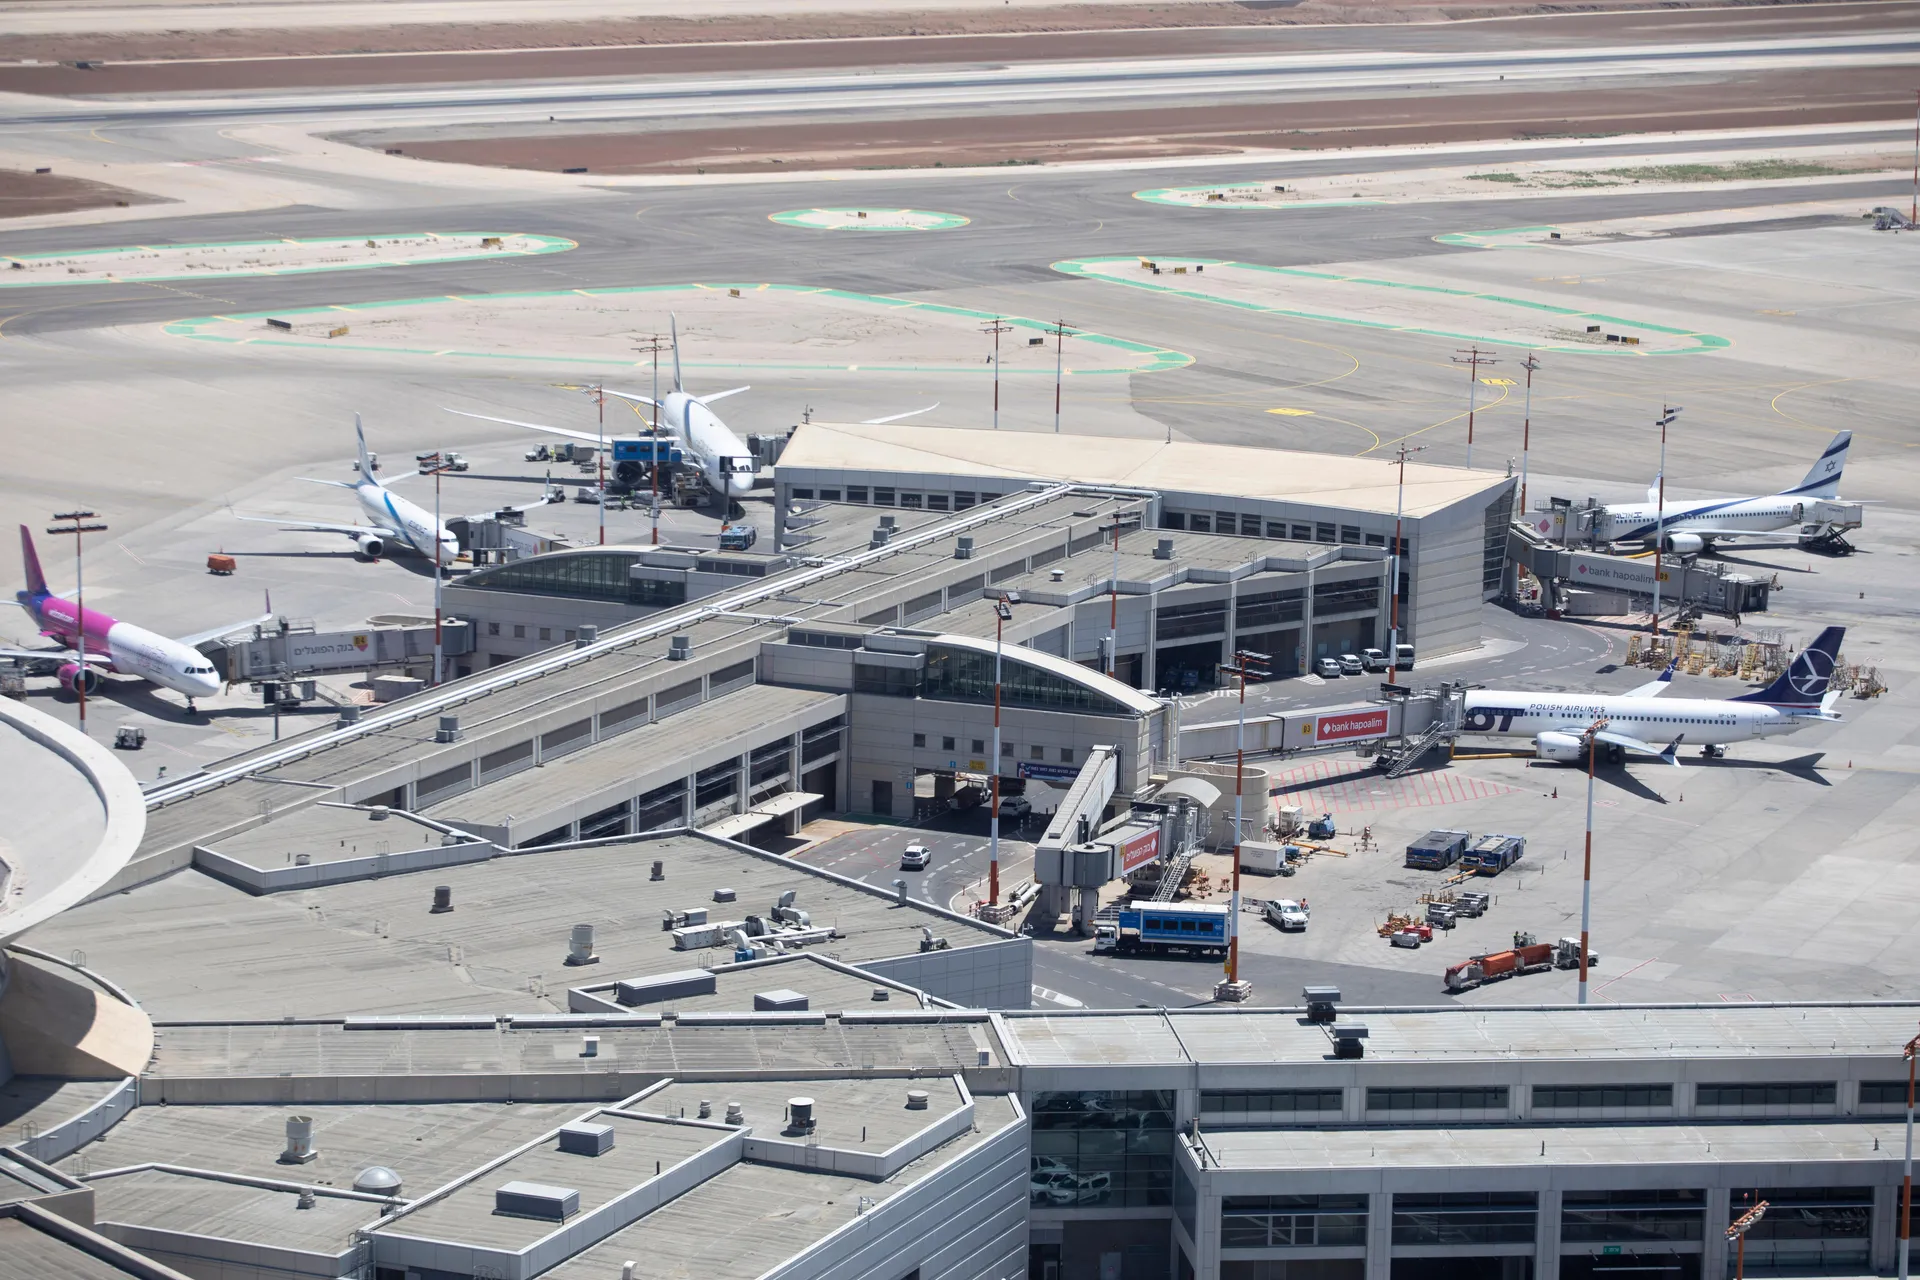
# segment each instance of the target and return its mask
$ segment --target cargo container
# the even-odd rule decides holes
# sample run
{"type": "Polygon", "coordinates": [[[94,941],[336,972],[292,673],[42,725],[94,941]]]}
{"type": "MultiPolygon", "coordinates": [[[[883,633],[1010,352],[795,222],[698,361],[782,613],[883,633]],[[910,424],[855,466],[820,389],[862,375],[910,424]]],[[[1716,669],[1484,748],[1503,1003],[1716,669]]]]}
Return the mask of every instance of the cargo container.
{"type": "Polygon", "coordinates": [[[1480,875],[1496,875],[1524,857],[1525,837],[1489,833],[1475,840],[1462,857],[1462,865],[1480,875]]]}
{"type": "Polygon", "coordinates": [[[1471,837],[1469,832],[1453,830],[1433,830],[1407,845],[1404,865],[1409,868],[1438,870],[1453,865],[1462,855],[1471,837]]]}

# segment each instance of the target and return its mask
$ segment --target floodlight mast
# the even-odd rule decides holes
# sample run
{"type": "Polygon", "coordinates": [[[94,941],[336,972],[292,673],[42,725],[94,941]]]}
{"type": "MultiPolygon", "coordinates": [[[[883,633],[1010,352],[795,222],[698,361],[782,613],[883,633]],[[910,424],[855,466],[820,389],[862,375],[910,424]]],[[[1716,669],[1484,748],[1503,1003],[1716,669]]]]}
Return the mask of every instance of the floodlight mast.
{"type": "Polygon", "coordinates": [[[1666,539],[1664,524],[1664,472],[1668,429],[1678,418],[1682,408],[1663,406],[1662,413],[1656,423],[1661,431],[1660,465],[1657,479],[1655,568],[1653,606],[1651,625],[1652,639],[1657,642],[1659,635],[1663,565],[1663,551],[1666,539]]]}
{"type": "Polygon", "coordinates": [[[1737,1249],[1736,1280],[1744,1280],[1744,1247],[1746,1235],[1765,1215],[1769,1207],[1769,1202],[1762,1200],[1750,1208],[1738,1219],[1728,1226],[1725,1234],[1728,1241],[1737,1241],[1737,1249]]]}
{"type": "Polygon", "coordinates": [[[1239,920],[1241,909],[1241,855],[1243,839],[1244,749],[1246,686],[1247,677],[1264,678],[1270,667],[1270,656],[1247,650],[1236,650],[1233,664],[1221,668],[1237,677],[1239,700],[1236,740],[1236,779],[1234,821],[1232,884],[1227,931],[1228,951],[1226,967],[1226,979],[1229,986],[1237,988],[1240,982],[1238,967],[1239,920]]]}
{"type": "Polygon", "coordinates": [[[1586,808],[1585,853],[1584,851],[1578,994],[1578,1005],[1588,1004],[1589,945],[1594,798],[1596,760],[1599,743],[1597,735],[1610,722],[1604,718],[1594,722],[1583,736],[1589,763],[1586,808]]]}
{"type": "Polygon", "coordinates": [[[88,532],[105,532],[110,527],[104,523],[85,523],[96,518],[96,513],[90,510],[76,510],[53,514],[52,519],[65,523],[46,527],[50,535],[74,535],[76,578],[76,616],[75,635],[78,660],[75,682],[78,710],[78,727],[84,737],[87,733],[87,678],[86,621],[82,549],[83,533],[88,532]]]}
{"type": "Polygon", "coordinates": [[[1453,362],[1468,367],[1470,379],[1470,389],[1466,455],[1466,465],[1470,470],[1473,465],[1474,423],[1477,404],[1478,370],[1482,367],[1490,367],[1497,364],[1497,360],[1480,352],[1476,345],[1453,356],[1453,362]]]}
{"type": "Polygon", "coordinates": [[[993,389],[992,426],[994,430],[998,430],[1000,402],[1000,334],[1012,331],[1014,326],[1008,324],[1000,317],[996,316],[992,322],[981,327],[981,332],[992,335],[994,342],[993,351],[990,358],[993,368],[993,389]]]}
{"type": "Polygon", "coordinates": [[[991,794],[989,886],[989,906],[999,906],[999,834],[1001,799],[1000,777],[1001,749],[1002,640],[1004,623],[1012,619],[1012,605],[1018,597],[1010,593],[1002,593],[994,603],[996,622],[994,698],[994,716],[989,774],[991,794]]]}
{"type": "Polygon", "coordinates": [[[1388,653],[1387,684],[1397,684],[1400,585],[1403,538],[1403,512],[1405,467],[1408,454],[1425,450],[1425,446],[1410,447],[1403,442],[1398,447],[1396,462],[1398,470],[1394,539],[1389,561],[1390,567],[1389,599],[1390,603],[1390,636],[1388,653]]]}

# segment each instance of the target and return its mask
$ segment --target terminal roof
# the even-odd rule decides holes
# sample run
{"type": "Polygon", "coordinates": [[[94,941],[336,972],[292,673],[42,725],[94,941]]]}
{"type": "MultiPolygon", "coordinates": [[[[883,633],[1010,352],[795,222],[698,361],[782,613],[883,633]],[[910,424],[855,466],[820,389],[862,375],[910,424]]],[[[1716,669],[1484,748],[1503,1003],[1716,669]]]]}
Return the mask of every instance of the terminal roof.
{"type": "MultiPolygon", "coordinates": [[[[1185,442],[1029,433],[1011,434],[947,427],[826,423],[815,421],[797,428],[776,465],[776,473],[803,469],[965,476],[1017,485],[1032,479],[1056,479],[1072,483],[1269,500],[1390,515],[1396,510],[1397,468],[1384,456],[1357,458],[1331,454],[1185,442]]],[[[1504,474],[1412,463],[1406,467],[1405,514],[1418,518],[1511,482],[1504,474]]]]}

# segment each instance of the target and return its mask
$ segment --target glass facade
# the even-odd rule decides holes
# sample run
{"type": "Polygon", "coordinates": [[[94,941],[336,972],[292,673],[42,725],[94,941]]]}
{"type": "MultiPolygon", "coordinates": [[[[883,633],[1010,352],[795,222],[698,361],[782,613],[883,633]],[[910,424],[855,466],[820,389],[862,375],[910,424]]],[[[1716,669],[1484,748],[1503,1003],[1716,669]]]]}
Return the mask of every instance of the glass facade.
{"type": "Polygon", "coordinates": [[[1699,1241],[1704,1237],[1705,1193],[1699,1189],[1565,1193],[1563,1198],[1562,1242],[1576,1244],[1651,1241],[1699,1241]]]}
{"type": "Polygon", "coordinates": [[[1565,1109],[1648,1108],[1671,1107],[1673,1100],[1672,1085],[1636,1085],[1632,1086],[1533,1086],[1531,1096],[1534,1109],[1565,1109]]]}
{"type": "Polygon", "coordinates": [[[1032,1101],[1032,1174],[1029,1200],[1034,1207],[1169,1206],[1173,1198],[1173,1091],[1166,1090],[1122,1092],[1066,1092],[1037,1094],[1032,1101]]]}
{"type": "Polygon", "coordinates": [[[1339,1118],[1344,1107],[1341,1089],[1298,1089],[1291,1090],[1239,1091],[1206,1091],[1201,1094],[1200,1109],[1203,1117],[1214,1124],[1231,1124],[1249,1117],[1258,1117],[1263,1121],[1275,1114],[1290,1114],[1313,1120],[1339,1118]]]}
{"type": "Polygon", "coordinates": [[[1299,588],[1284,590],[1274,590],[1241,595],[1236,602],[1236,626],[1239,631],[1255,631],[1301,621],[1304,611],[1304,590],[1299,588]]]}
{"type": "Polygon", "coordinates": [[[1860,1104],[1876,1106],[1894,1105],[1905,1107],[1908,1095],[1908,1081],[1901,1079],[1893,1080],[1863,1081],[1860,1085],[1860,1104]]]}
{"type": "Polygon", "coordinates": [[[1282,1195],[1247,1197],[1222,1197],[1221,1244],[1222,1249],[1250,1248],[1365,1246],[1369,1198],[1363,1194],[1335,1195],[1282,1195]]]}
{"type": "Polygon", "coordinates": [[[1703,1107],[1777,1107],[1832,1105],[1836,1099],[1836,1085],[1830,1082],[1818,1083],[1797,1083],[1732,1084],[1707,1083],[1696,1086],[1696,1105],[1703,1107]]]}
{"type": "MultiPolygon", "coordinates": [[[[460,582],[462,587],[635,604],[653,603],[637,597],[634,589],[642,585],[630,581],[630,570],[639,558],[638,553],[597,549],[555,553],[468,573],[460,582]]],[[[685,584],[649,583],[648,587],[679,586],[681,603],[685,599],[685,584]]]]}
{"type": "Polygon", "coordinates": [[[1504,1086],[1429,1089],[1423,1088],[1368,1088],[1366,1105],[1368,1111],[1429,1111],[1506,1110],[1508,1106],[1508,1089],[1504,1086]]]}
{"type": "Polygon", "coordinates": [[[1227,600],[1221,600],[1163,606],[1157,611],[1155,629],[1156,639],[1166,640],[1223,633],[1226,629],[1227,600]]]}
{"type": "Polygon", "coordinates": [[[1396,1194],[1393,1198],[1392,1240],[1395,1245],[1445,1245],[1533,1243],[1537,1219],[1537,1198],[1534,1192],[1461,1192],[1422,1194],[1396,1194]]]}
{"type": "Polygon", "coordinates": [[[1515,495],[1513,488],[1509,486],[1485,511],[1482,580],[1483,594],[1500,591],[1505,565],[1508,533],[1512,518],[1515,495]]]}
{"type": "MultiPolygon", "coordinates": [[[[1135,713],[1125,705],[1070,677],[1021,662],[1010,649],[1003,654],[1001,693],[1002,705],[1043,710],[1130,717],[1135,713]]],[[[925,698],[991,704],[994,697],[994,654],[930,643],[920,692],[925,698]]]]}
{"type": "Polygon", "coordinates": [[[1338,613],[1377,610],[1380,598],[1380,581],[1376,578],[1359,581],[1316,583],[1314,590],[1314,607],[1316,616],[1338,613]]]}
{"type": "Polygon", "coordinates": [[[1730,1196],[1729,1217],[1730,1223],[1763,1199],[1769,1205],[1765,1216],[1748,1230],[1746,1237],[1746,1263],[1749,1274],[1790,1273],[1844,1269],[1857,1274],[1868,1269],[1873,1202],[1872,1187],[1830,1187],[1826,1188],[1765,1188],[1735,1189],[1730,1196]]]}

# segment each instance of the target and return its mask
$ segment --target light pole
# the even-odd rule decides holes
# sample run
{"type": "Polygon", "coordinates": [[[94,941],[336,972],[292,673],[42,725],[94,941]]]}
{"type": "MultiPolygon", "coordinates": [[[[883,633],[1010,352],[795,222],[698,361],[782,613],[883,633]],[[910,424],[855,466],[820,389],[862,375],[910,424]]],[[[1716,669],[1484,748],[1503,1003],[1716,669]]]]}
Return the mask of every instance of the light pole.
{"type": "Polygon", "coordinates": [[[1657,643],[1659,632],[1663,567],[1663,553],[1666,537],[1664,526],[1664,471],[1668,429],[1676,421],[1681,408],[1664,406],[1657,424],[1661,431],[1660,463],[1657,481],[1655,572],[1651,632],[1653,640],[1657,643]]]}
{"type": "Polygon", "coordinates": [[[1426,446],[1410,447],[1403,442],[1399,446],[1396,460],[1398,471],[1395,530],[1390,559],[1390,637],[1388,649],[1388,684],[1396,683],[1398,640],[1399,630],[1400,562],[1402,551],[1402,521],[1404,490],[1404,469],[1409,453],[1423,451],[1426,446]]]}
{"type": "Polygon", "coordinates": [[[1000,335],[1011,331],[1013,326],[1005,323],[1001,317],[996,316],[992,322],[981,327],[981,332],[993,335],[994,344],[993,352],[990,358],[993,368],[993,412],[992,421],[994,430],[998,430],[998,423],[1000,392],[1000,335]]]}
{"type": "Polygon", "coordinates": [[[1110,532],[1112,536],[1113,564],[1110,585],[1110,621],[1105,669],[1105,674],[1111,678],[1117,678],[1117,587],[1119,567],[1120,535],[1123,529],[1130,529],[1136,526],[1123,522],[1121,513],[1116,512],[1111,524],[1102,528],[1099,532],[1110,532]]]}
{"type": "Polygon", "coordinates": [[[1469,368],[1470,382],[1470,391],[1466,459],[1466,466],[1471,470],[1474,436],[1474,423],[1477,404],[1478,370],[1482,367],[1491,367],[1499,362],[1480,352],[1476,345],[1453,357],[1453,362],[1469,368]]]}
{"type": "Polygon", "coordinates": [[[52,518],[66,524],[47,526],[47,533],[55,535],[71,535],[75,537],[76,591],[74,625],[78,666],[74,685],[78,702],[79,730],[84,736],[87,732],[87,688],[89,672],[87,664],[86,633],[87,619],[84,604],[84,589],[82,543],[83,532],[105,532],[109,527],[104,523],[84,523],[95,518],[97,514],[89,509],[55,513],[52,518]]]}
{"type": "Polygon", "coordinates": [[[1063,350],[1065,333],[1072,331],[1063,319],[1056,321],[1053,331],[1056,337],[1056,394],[1054,418],[1054,433],[1059,435],[1061,428],[1061,410],[1063,370],[1063,350]]]}
{"type": "Polygon", "coordinates": [[[1529,353],[1522,365],[1526,372],[1525,406],[1523,420],[1523,443],[1520,494],[1520,507],[1523,517],[1527,509],[1528,457],[1530,446],[1530,422],[1531,386],[1533,373],[1540,367],[1540,363],[1534,355],[1529,353]]]}
{"type": "Polygon", "coordinates": [[[1241,909],[1241,848],[1243,840],[1244,736],[1246,683],[1249,675],[1264,677],[1269,669],[1269,655],[1237,649],[1230,671],[1238,680],[1239,703],[1236,736],[1236,777],[1232,879],[1228,928],[1227,985],[1235,990],[1235,998],[1240,998],[1238,968],[1239,921],[1241,909]]]}
{"type": "Polygon", "coordinates": [[[1610,722],[1603,718],[1595,722],[1583,737],[1589,766],[1586,804],[1585,843],[1582,898],[1578,994],[1578,1003],[1583,1006],[1588,1003],[1589,946],[1594,795],[1596,762],[1598,747],[1597,734],[1610,722]]]}
{"type": "Polygon", "coordinates": [[[1744,1280],[1744,1244],[1747,1232],[1764,1217],[1769,1206],[1767,1201],[1762,1200],[1746,1211],[1742,1216],[1727,1227],[1726,1238],[1730,1241],[1737,1241],[1737,1251],[1736,1280],[1744,1280]]]}
{"type": "Polygon", "coordinates": [[[1920,1035],[1917,1035],[1904,1046],[1903,1055],[1909,1069],[1906,1117],[1901,1221],[1898,1260],[1898,1273],[1900,1280],[1909,1280],[1913,1181],[1913,1163],[1915,1108],[1915,1062],[1920,1059],[1920,1035]]]}
{"type": "Polygon", "coordinates": [[[434,587],[435,621],[433,659],[433,684],[437,686],[444,679],[443,645],[442,574],[442,539],[437,535],[441,527],[441,476],[447,469],[442,451],[437,451],[426,458],[431,465],[431,473],[435,480],[434,526],[436,531],[434,560],[435,576],[434,587]]]}
{"type": "Polygon", "coordinates": [[[650,473],[652,496],[650,507],[652,545],[658,545],[660,503],[659,484],[659,469],[661,464],[659,444],[659,355],[667,344],[655,333],[647,339],[645,344],[632,348],[638,353],[652,355],[652,392],[649,417],[649,433],[651,450],[650,473]]]}
{"type": "MultiPolygon", "coordinates": [[[[604,417],[605,401],[605,389],[603,384],[597,384],[595,390],[598,412],[598,440],[596,454],[598,466],[598,491],[596,497],[598,512],[598,537],[599,545],[605,546],[605,520],[606,498],[605,472],[606,438],[604,417]]],[[[436,491],[439,482],[436,478],[436,491]]]]}
{"type": "Polygon", "coordinates": [[[999,890],[999,855],[1001,722],[1002,633],[1005,621],[1012,619],[1012,605],[1017,597],[1003,592],[995,602],[996,624],[994,698],[994,714],[990,768],[991,803],[990,830],[989,904],[997,907],[999,890]]]}

